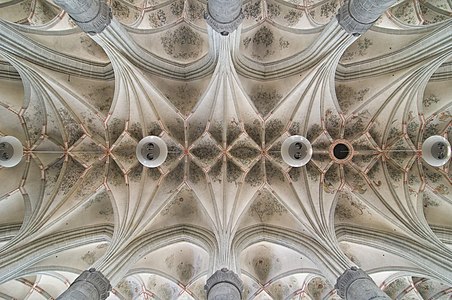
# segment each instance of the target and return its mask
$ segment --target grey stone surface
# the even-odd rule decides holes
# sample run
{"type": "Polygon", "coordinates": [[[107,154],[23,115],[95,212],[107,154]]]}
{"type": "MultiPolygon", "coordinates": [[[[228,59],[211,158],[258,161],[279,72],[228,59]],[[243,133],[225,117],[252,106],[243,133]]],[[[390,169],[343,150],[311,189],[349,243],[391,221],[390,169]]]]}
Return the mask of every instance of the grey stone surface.
{"type": "Polygon", "coordinates": [[[337,290],[339,296],[344,299],[351,300],[359,300],[390,299],[375,283],[367,274],[364,270],[353,267],[345,271],[338,279],[335,286],[337,290]]]}
{"type": "Polygon", "coordinates": [[[339,10],[337,17],[340,25],[345,29],[348,33],[357,35],[366,32],[374,23],[396,0],[348,0],[339,10]]]}
{"type": "Polygon", "coordinates": [[[75,280],[67,290],[56,299],[58,300],[102,300],[106,299],[109,295],[109,291],[111,290],[111,286],[109,280],[100,272],[92,268],[92,269],[84,271],[80,276],[75,279],[75,280]]]}
{"type": "Polygon", "coordinates": [[[216,31],[226,35],[236,30],[242,21],[244,17],[241,8],[242,4],[242,0],[209,0],[207,5],[206,22],[216,31]]]}
{"type": "Polygon", "coordinates": [[[100,0],[55,0],[55,3],[66,11],[79,27],[84,31],[91,34],[96,34],[102,32],[110,23],[112,18],[112,14],[111,9],[104,1],[100,0]]]}
{"type": "Polygon", "coordinates": [[[241,280],[238,275],[231,271],[225,268],[217,271],[206,281],[205,289],[207,292],[207,300],[237,300],[241,299],[241,295],[243,290],[243,284],[241,280]]]}

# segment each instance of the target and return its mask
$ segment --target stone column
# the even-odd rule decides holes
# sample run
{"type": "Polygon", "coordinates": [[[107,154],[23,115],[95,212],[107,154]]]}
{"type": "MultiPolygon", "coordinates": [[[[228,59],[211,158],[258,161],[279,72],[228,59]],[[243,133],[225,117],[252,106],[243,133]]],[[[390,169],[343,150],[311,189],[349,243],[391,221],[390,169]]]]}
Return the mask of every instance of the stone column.
{"type": "Polygon", "coordinates": [[[102,32],[110,23],[112,18],[112,14],[111,9],[103,0],[54,0],[55,4],[56,4],[66,11],[69,15],[82,30],[87,33],[92,34],[96,34],[102,32]]]}
{"type": "Polygon", "coordinates": [[[66,291],[57,298],[57,300],[104,300],[109,296],[109,292],[112,288],[108,279],[101,273],[93,268],[85,271],[78,277],[75,280],[66,291]]]}
{"type": "Polygon", "coordinates": [[[242,295],[243,288],[243,284],[241,280],[238,275],[231,271],[226,268],[216,271],[207,281],[205,288],[207,292],[207,300],[240,300],[242,295]]]}
{"type": "Polygon", "coordinates": [[[206,16],[205,14],[206,21],[213,29],[223,35],[227,35],[232,32],[236,30],[242,21],[244,17],[241,7],[243,2],[240,0],[208,0],[207,9],[206,16]]]}
{"type": "Polygon", "coordinates": [[[349,33],[357,36],[367,31],[373,24],[396,0],[347,0],[346,2],[339,10],[337,17],[339,24],[349,33]]]}
{"type": "Polygon", "coordinates": [[[337,290],[339,296],[344,299],[351,300],[390,300],[391,298],[387,296],[363,270],[356,267],[351,267],[353,268],[347,270],[339,277],[335,286],[337,290]]]}

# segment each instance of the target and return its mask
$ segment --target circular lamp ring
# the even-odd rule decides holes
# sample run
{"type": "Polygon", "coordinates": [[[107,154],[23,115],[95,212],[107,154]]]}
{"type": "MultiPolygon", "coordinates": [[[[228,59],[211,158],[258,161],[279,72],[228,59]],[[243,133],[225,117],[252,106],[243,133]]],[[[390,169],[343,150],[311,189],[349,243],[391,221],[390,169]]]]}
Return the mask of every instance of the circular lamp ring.
{"type": "Polygon", "coordinates": [[[352,146],[349,141],[341,139],[334,141],[329,148],[329,154],[331,159],[337,163],[343,164],[351,160],[353,156],[354,151],[352,146]]]}
{"type": "Polygon", "coordinates": [[[422,145],[422,158],[430,165],[434,167],[440,167],[444,165],[448,162],[452,155],[451,146],[448,140],[442,136],[437,135],[431,136],[424,141],[422,145]]]}
{"type": "Polygon", "coordinates": [[[312,148],[311,144],[305,137],[297,135],[288,137],[282,144],[281,149],[281,154],[284,161],[289,165],[293,167],[300,167],[306,165],[310,160],[312,156],[312,148]]]}
{"type": "Polygon", "coordinates": [[[168,152],[166,143],[160,138],[156,136],[148,136],[141,139],[136,148],[136,155],[141,164],[145,166],[150,168],[154,168],[159,166],[166,160],[168,152]]]}
{"type": "Polygon", "coordinates": [[[12,136],[5,136],[0,138],[0,166],[5,167],[13,167],[17,165],[22,160],[23,152],[23,146],[21,142],[16,138],[12,136]]]}

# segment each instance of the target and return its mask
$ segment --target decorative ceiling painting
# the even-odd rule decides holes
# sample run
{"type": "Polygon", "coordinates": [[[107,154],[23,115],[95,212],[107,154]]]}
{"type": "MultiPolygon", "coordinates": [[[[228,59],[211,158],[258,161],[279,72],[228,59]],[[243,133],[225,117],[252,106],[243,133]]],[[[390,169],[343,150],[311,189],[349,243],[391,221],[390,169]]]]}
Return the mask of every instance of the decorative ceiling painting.
{"type": "Polygon", "coordinates": [[[333,285],[345,269],[355,265],[366,271],[391,299],[452,299],[452,162],[434,167],[422,158],[422,144],[433,135],[452,142],[452,2],[448,0],[398,0],[380,17],[371,29],[359,36],[346,33],[335,19],[343,0],[254,0],[242,2],[243,20],[237,30],[226,35],[218,33],[206,23],[207,0],[107,0],[113,16],[110,26],[99,34],[86,34],[53,0],[0,0],[0,137],[13,136],[23,145],[23,158],[13,167],[0,167],[0,299],[56,299],[82,271],[92,268],[103,272],[113,286],[109,299],[206,299],[205,282],[216,270],[227,267],[239,275],[244,284],[242,299],[340,299],[333,285]],[[294,135],[304,136],[312,149],[312,156],[305,166],[291,167],[282,156],[283,141],[294,135]],[[137,145],[146,136],[158,136],[166,147],[167,157],[158,167],[144,167],[137,157],[137,145]]]}

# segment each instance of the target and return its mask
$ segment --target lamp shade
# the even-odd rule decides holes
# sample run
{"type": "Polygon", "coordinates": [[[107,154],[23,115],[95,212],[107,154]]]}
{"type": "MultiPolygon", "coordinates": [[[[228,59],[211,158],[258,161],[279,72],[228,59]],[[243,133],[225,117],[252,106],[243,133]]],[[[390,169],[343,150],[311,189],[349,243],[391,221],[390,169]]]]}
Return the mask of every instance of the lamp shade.
{"type": "Polygon", "coordinates": [[[150,168],[154,168],[159,166],[166,160],[168,152],[166,143],[160,138],[156,136],[148,136],[141,139],[136,148],[136,155],[141,164],[145,166],[150,168]]]}
{"type": "Polygon", "coordinates": [[[5,167],[13,167],[17,165],[22,160],[23,152],[23,146],[21,142],[15,137],[11,136],[4,136],[0,138],[0,166],[5,167]]]}
{"type": "Polygon", "coordinates": [[[297,135],[288,137],[282,144],[281,149],[281,154],[284,161],[289,165],[293,167],[300,167],[306,165],[310,160],[312,156],[312,148],[311,144],[305,137],[297,135]]]}
{"type": "Polygon", "coordinates": [[[422,147],[422,157],[426,163],[430,165],[435,167],[439,167],[445,165],[451,157],[451,146],[448,140],[444,137],[437,135],[433,135],[435,136],[431,136],[424,141],[422,147]]]}

